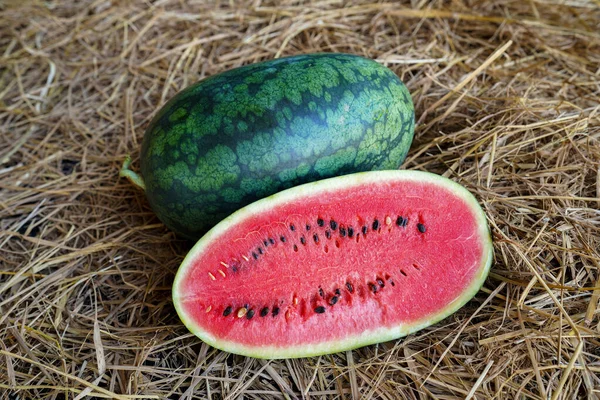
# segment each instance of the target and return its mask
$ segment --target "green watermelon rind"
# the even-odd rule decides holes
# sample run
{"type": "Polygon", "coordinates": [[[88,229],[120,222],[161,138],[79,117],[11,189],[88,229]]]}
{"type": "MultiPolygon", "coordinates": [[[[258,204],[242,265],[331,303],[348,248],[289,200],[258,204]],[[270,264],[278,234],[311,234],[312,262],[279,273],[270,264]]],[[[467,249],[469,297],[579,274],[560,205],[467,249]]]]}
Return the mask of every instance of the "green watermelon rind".
{"type": "Polygon", "coordinates": [[[315,356],[350,350],[377,343],[398,339],[432,325],[449,316],[466,304],[479,291],[488,275],[493,259],[493,249],[491,237],[486,217],[476,198],[466,188],[451,180],[429,172],[402,170],[362,172],[318,181],[291,188],[255,202],[237,211],[219,223],[197,242],[184,259],[175,277],[172,293],[173,301],[178,315],[189,331],[211,346],[224,351],[256,358],[269,359],[294,358],[315,356]],[[362,334],[337,341],[322,342],[282,348],[273,346],[251,346],[220,339],[194,324],[183,308],[178,289],[186,277],[193,260],[202,252],[205,246],[216,240],[232,226],[247,218],[251,218],[265,210],[271,210],[274,205],[283,204],[301,197],[369,183],[387,182],[399,180],[436,184],[449,190],[469,206],[478,224],[482,248],[482,258],[478,272],[469,286],[456,298],[444,308],[435,313],[409,324],[404,324],[389,328],[384,327],[364,332],[362,334]]]}
{"type": "Polygon", "coordinates": [[[408,89],[394,72],[376,61],[355,55],[338,53],[319,53],[293,56],[248,65],[211,76],[181,91],[165,104],[148,126],[142,143],[140,166],[148,202],[161,221],[180,236],[195,240],[221,220],[236,210],[259,199],[293,186],[317,180],[361,171],[398,169],[405,158],[413,139],[415,120],[414,106],[408,89]]]}

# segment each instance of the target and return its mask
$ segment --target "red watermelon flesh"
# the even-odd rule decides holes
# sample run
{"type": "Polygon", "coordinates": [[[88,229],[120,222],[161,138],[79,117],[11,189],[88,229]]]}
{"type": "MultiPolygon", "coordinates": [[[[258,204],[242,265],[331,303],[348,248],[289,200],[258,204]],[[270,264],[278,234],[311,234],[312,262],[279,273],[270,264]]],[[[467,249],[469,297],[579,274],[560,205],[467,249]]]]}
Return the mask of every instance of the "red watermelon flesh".
{"type": "Polygon", "coordinates": [[[400,337],[432,324],[456,311],[478,291],[487,275],[492,259],[492,246],[484,214],[474,198],[464,187],[437,175],[412,171],[376,171],[343,176],[295,187],[254,203],[236,212],[216,226],[195,245],[179,268],[173,288],[173,300],[181,319],[194,334],[215,347],[235,353],[265,358],[301,357],[345,350],[400,337]]]}

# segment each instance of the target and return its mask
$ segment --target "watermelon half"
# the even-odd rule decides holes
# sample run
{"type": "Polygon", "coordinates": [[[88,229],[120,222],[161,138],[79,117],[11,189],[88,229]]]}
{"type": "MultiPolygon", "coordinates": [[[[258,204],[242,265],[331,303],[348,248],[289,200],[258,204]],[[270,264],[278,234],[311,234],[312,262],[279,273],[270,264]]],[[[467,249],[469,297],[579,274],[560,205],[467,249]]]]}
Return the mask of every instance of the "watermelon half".
{"type": "Polygon", "coordinates": [[[433,324],[456,311],[477,293],[488,273],[492,259],[492,242],[484,213],[473,196],[459,184],[434,174],[412,171],[374,171],[343,176],[297,186],[246,206],[219,223],[197,242],[178,269],[173,288],[173,300],[179,316],[188,329],[208,344],[229,352],[260,358],[283,358],[311,356],[341,351],[398,338],[433,324]]]}

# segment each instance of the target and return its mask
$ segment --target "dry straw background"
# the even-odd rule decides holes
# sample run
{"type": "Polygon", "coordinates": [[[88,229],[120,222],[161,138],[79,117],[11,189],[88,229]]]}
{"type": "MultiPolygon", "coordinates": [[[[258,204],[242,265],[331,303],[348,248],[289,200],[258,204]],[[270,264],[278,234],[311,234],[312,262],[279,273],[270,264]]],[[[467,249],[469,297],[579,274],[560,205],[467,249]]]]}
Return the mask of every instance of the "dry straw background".
{"type": "Polygon", "coordinates": [[[377,398],[386,399],[594,399],[600,396],[600,3],[596,0],[412,1],[408,2],[315,0],[311,2],[146,0],[49,1],[0,1],[0,399],[70,399],[74,398],[157,399],[377,398]],[[328,356],[292,360],[260,361],[213,350],[188,333],[176,317],[170,297],[172,278],[190,243],[177,239],[154,217],[142,193],[117,174],[126,153],[137,159],[144,129],[156,110],[177,91],[204,77],[248,63],[275,57],[317,51],[348,52],[374,58],[393,69],[406,83],[415,100],[418,123],[414,145],[402,168],[432,171],[459,181],[477,196],[488,215],[495,243],[495,264],[483,289],[465,308],[432,327],[404,339],[328,356]]]}

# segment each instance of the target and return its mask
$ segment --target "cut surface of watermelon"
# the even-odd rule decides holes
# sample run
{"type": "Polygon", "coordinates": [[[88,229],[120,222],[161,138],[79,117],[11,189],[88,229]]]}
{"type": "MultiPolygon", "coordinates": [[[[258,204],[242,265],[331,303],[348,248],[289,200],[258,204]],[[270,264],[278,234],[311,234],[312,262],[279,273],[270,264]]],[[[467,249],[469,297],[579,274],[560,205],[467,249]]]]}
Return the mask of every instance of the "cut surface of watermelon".
{"type": "Polygon", "coordinates": [[[488,274],[492,259],[492,244],[484,213],[473,196],[457,183],[434,174],[414,171],[375,171],[332,178],[292,188],[246,206],[221,222],[196,243],[179,268],[173,285],[173,300],[179,316],[190,331],[212,346],[229,352],[263,358],[304,357],[346,350],[401,337],[430,325],[453,313],[476,294],[488,274]]]}

